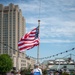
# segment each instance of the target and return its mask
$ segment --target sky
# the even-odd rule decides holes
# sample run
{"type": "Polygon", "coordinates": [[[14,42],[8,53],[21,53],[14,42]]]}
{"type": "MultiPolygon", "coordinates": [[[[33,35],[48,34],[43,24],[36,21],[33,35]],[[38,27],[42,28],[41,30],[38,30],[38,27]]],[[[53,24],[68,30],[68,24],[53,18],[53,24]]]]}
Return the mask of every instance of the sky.
{"type": "MultiPolygon", "coordinates": [[[[38,26],[38,22],[39,18],[41,20],[40,25],[40,35],[39,33],[40,38],[39,53],[39,57],[44,59],[41,60],[40,58],[40,61],[49,60],[51,59],[67,57],[67,55],[72,54],[75,54],[75,50],[66,52],[67,53],[60,54],[57,56],[56,56],[49,58],[50,56],[55,55],[59,53],[64,52],[67,50],[72,50],[70,49],[75,48],[75,0],[0,0],[0,3],[4,5],[5,6],[11,4],[9,3],[14,3],[14,4],[19,6],[19,7],[22,11],[22,15],[23,15],[26,21],[26,32],[28,32],[32,30],[33,29],[38,26]]],[[[32,57],[37,58],[37,47],[35,47],[31,49],[26,51],[26,53],[27,55],[32,57]]],[[[75,59],[75,56],[73,55],[73,59],[75,59]]]]}

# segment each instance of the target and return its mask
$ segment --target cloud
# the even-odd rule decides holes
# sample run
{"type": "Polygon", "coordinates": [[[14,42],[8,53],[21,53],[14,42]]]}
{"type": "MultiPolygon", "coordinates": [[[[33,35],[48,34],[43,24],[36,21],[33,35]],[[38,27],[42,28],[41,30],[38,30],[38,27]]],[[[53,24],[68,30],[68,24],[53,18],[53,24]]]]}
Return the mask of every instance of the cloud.
{"type": "MultiPolygon", "coordinates": [[[[50,18],[44,18],[41,20],[40,29],[40,35],[41,43],[55,43],[53,42],[57,43],[55,42],[62,43],[60,42],[65,43],[75,42],[75,38],[74,40],[75,36],[75,22],[73,21],[65,21],[61,19],[54,17],[50,18]]],[[[27,27],[27,31],[28,29],[29,31],[36,27],[38,24],[38,20],[37,22],[36,18],[28,18],[28,19],[27,23],[30,24],[31,24],[31,26],[29,25],[31,27],[27,27]]]]}
{"type": "Polygon", "coordinates": [[[41,43],[75,43],[75,41],[71,40],[67,40],[55,39],[41,39],[41,43]]]}
{"type": "Polygon", "coordinates": [[[38,9],[37,5],[36,4],[32,5],[34,4],[19,4],[20,8],[24,11],[22,12],[26,11],[27,12],[32,12],[37,9],[38,9]]]}
{"type": "Polygon", "coordinates": [[[40,25],[40,38],[43,39],[41,42],[50,42],[48,41],[55,42],[71,42],[75,41],[74,39],[75,37],[75,3],[74,5],[75,1],[75,0],[43,0],[43,1],[41,0],[41,6],[40,4],[39,6],[40,2],[37,0],[31,0],[33,1],[29,0],[22,0],[18,2],[15,2],[16,5],[17,3],[22,11],[22,13],[26,20],[26,31],[28,32],[33,29],[33,28],[38,26],[38,22],[39,16],[40,15],[40,20],[41,20],[40,25]],[[40,13],[39,15],[39,7],[40,9],[40,13]],[[58,41],[57,39],[58,37],[58,41]]]}

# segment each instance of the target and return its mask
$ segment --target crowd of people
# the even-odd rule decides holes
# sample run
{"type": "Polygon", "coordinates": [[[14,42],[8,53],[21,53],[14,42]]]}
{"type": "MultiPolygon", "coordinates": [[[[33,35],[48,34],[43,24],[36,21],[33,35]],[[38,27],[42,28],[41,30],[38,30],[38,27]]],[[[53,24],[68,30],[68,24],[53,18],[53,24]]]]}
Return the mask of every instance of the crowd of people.
{"type": "MultiPolygon", "coordinates": [[[[42,71],[39,67],[39,64],[35,64],[34,67],[34,69],[31,69],[31,71],[30,75],[42,75],[42,71]]],[[[6,74],[7,75],[20,75],[22,74],[18,71],[14,74],[14,72],[12,71],[6,74]]]]}
{"type": "Polygon", "coordinates": [[[66,72],[68,71],[64,71],[61,70],[57,71],[51,71],[47,74],[50,75],[75,75],[75,72],[73,71],[69,72],[71,71],[66,72]]]}
{"type": "Polygon", "coordinates": [[[19,72],[14,73],[14,71],[10,71],[12,72],[9,72],[5,75],[21,75],[21,73],[19,72]]]}
{"type": "MultiPolygon", "coordinates": [[[[62,72],[64,71],[60,70],[58,71],[50,71],[47,73],[45,75],[75,75],[75,71],[74,73],[72,73],[68,71],[62,72]]],[[[35,64],[34,67],[34,69],[31,69],[31,71],[29,75],[44,75],[42,72],[43,71],[39,68],[39,64],[35,64]]],[[[17,70],[16,74],[14,74],[13,70],[11,73],[7,73],[7,75],[23,75],[18,71],[17,70]]]]}

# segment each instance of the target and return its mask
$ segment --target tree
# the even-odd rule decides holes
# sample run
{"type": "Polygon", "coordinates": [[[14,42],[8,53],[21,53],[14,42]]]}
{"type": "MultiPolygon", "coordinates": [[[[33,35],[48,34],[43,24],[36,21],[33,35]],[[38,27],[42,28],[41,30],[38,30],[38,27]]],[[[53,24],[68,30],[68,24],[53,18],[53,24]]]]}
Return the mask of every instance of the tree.
{"type": "Polygon", "coordinates": [[[9,72],[11,70],[13,66],[12,60],[10,56],[7,54],[1,54],[0,57],[0,74],[5,75],[5,73],[9,72]]]}

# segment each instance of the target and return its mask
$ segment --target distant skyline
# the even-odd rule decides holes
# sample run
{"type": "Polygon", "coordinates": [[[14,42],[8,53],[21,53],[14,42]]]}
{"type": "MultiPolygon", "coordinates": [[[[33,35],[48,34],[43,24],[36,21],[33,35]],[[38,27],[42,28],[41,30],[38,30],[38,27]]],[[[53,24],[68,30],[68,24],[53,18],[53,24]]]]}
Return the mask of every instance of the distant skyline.
{"type": "MultiPolygon", "coordinates": [[[[75,48],[75,0],[0,0],[0,3],[4,5],[5,6],[10,4],[11,3],[18,5],[19,7],[22,11],[22,13],[26,21],[26,32],[28,32],[32,30],[34,28],[38,26],[38,19],[39,19],[41,20],[40,25],[40,58],[46,57],[57,54],[58,53],[65,52],[63,51],[69,50],[73,48],[75,48]],[[39,17],[39,7],[40,9],[40,18],[39,17]],[[41,2],[41,6],[40,4],[41,2]]],[[[27,56],[28,55],[36,58],[37,56],[37,47],[34,47],[33,49],[26,51],[27,56]]],[[[52,59],[63,57],[71,53],[74,54],[75,54],[75,50],[73,51],[71,51],[55,57],[53,58],[49,58],[52,59]]],[[[73,58],[75,58],[74,56],[73,58]]],[[[49,60],[48,58],[47,60],[49,60]]]]}

